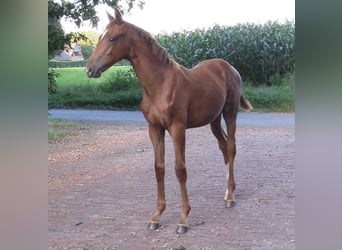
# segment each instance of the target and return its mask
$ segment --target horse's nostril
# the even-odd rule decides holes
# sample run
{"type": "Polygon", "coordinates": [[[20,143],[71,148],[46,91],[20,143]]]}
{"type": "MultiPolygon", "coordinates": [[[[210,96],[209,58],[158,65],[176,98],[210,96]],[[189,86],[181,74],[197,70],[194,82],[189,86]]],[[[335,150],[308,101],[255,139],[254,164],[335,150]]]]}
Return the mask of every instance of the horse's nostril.
{"type": "Polygon", "coordinates": [[[88,76],[91,76],[92,72],[92,71],[91,67],[86,67],[86,72],[88,76]]]}

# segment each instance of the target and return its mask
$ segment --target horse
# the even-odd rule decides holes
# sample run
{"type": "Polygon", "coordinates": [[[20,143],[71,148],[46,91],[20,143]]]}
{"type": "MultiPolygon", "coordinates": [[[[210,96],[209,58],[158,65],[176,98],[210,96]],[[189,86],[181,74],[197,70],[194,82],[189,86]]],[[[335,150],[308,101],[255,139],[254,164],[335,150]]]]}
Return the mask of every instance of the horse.
{"type": "Polygon", "coordinates": [[[114,16],[107,12],[109,22],[99,39],[97,45],[89,59],[85,69],[88,78],[99,78],[103,72],[122,59],[127,59],[132,65],[142,87],[143,97],[140,107],[148,124],[149,135],[154,151],[154,164],[157,187],[157,205],[148,225],[149,230],[157,230],[160,226],[160,218],[166,207],[164,184],[165,166],[165,143],[164,139],[166,130],[170,135],[173,143],[175,156],[175,172],[180,186],[181,196],[181,215],[176,230],[177,234],[187,233],[188,227],[188,217],[191,207],[189,202],[186,184],[187,180],[187,171],[185,165],[185,135],[186,129],[198,127],[210,124],[211,131],[218,141],[219,148],[222,152],[227,172],[227,180],[226,191],[224,197],[226,208],[233,207],[235,203],[234,194],[235,187],[234,174],[234,160],[236,153],[236,120],[239,109],[247,111],[252,110],[252,105],[243,95],[241,89],[242,82],[240,74],[234,67],[224,60],[220,59],[210,59],[201,62],[191,69],[184,67],[171,58],[165,49],[159,45],[153,37],[143,29],[123,20],[122,16],[118,8],[114,7],[114,16]],[[221,121],[222,116],[226,125],[226,131],[222,128],[221,121]]]}

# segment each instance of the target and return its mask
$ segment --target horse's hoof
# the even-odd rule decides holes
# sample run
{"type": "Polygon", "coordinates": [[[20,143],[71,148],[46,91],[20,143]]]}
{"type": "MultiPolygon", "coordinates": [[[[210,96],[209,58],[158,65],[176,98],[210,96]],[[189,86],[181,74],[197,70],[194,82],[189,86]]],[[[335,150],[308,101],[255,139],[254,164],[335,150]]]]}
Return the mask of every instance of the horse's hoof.
{"type": "Polygon", "coordinates": [[[231,208],[235,206],[235,201],[233,200],[226,200],[225,203],[225,207],[227,208],[231,208]]]}
{"type": "Polygon", "coordinates": [[[160,226],[161,225],[157,222],[150,222],[148,225],[148,229],[156,231],[154,230],[157,230],[160,226]]]}
{"type": "Polygon", "coordinates": [[[177,234],[183,234],[187,232],[188,228],[186,225],[178,225],[176,231],[177,234]]]}

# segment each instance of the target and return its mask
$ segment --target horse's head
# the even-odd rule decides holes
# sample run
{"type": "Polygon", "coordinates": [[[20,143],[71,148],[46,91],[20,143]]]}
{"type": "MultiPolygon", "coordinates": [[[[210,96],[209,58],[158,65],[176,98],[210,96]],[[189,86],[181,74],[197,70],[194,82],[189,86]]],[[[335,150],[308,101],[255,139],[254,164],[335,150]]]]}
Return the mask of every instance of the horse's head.
{"type": "Polygon", "coordinates": [[[122,59],[127,57],[129,53],[129,44],[124,27],[125,22],[123,20],[120,11],[116,8],[114,8],[115,12],[115,17],[108,13],[109,23],[103,33],[99,38],[98,44],[90,57],[86,66],[86,72],[89,77],[96,78],[100,77],[102,72],[106,70],[114,64],[122,59]]]}

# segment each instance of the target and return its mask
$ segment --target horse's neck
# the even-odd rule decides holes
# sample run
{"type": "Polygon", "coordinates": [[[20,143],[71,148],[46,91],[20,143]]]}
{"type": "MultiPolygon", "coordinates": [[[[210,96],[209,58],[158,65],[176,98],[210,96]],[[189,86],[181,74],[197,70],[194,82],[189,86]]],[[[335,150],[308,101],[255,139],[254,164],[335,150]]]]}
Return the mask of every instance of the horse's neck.
{"type": "Polygon", "coordinates": [[[170,63],[155,55],[152,53],[154,52],[142,43],[134,46],[133,53],[129,59],[140,81],[144,88],[153,88],[157,85],[162,85],[166,76],[167,72],[173,67],[174,62],[170,63]]]}

